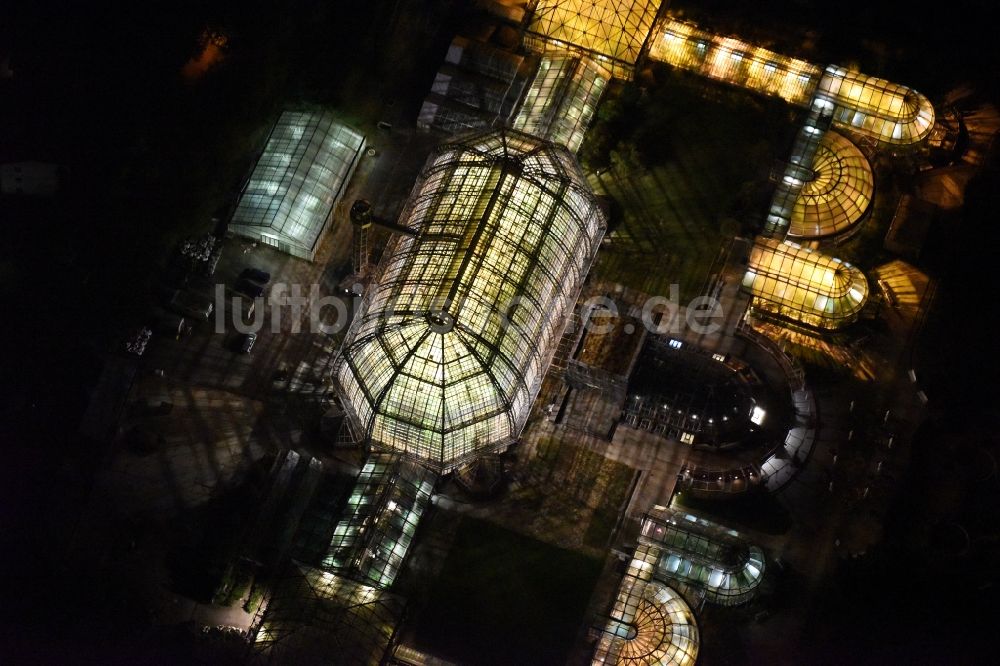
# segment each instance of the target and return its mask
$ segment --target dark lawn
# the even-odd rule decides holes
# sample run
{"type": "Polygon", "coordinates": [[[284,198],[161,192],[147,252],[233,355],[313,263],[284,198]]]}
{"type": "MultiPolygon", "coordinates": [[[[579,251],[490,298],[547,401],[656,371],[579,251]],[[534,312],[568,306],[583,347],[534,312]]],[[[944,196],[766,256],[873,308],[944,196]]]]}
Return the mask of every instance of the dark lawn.
{"type": "Polygon", "coordinates": [[[584,611],[601,569],[601,561],[528,538],[480,520],[463,518],[450,553],[418,622],[415,639],[418,647],[445,658],[471,664],[563,664],[584,619],[584,611]]]}
{"type": "Polygon", "coordinates": [[[722,243],[736,233],[746,232],[763,218],[772,188],[767,176],[775,161],[786,158],[797,121],[796,111],[785,104],[656,68],[655,79],[642,95],[634,85],[613,89],[603,102],[580,153],[594,191],[613,197],[611,227],[594,270],[596,276],[656,295],[669,296],[671,283],[679,285],[681,299],[688,300],[701,292],[722,243]]]}

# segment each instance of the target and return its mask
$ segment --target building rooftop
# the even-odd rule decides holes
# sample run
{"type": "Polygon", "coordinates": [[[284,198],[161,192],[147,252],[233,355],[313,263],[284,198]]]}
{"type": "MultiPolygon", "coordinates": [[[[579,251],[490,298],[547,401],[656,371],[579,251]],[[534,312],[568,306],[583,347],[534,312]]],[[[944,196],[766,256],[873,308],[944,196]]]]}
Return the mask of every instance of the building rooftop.
{"type": "Polygon", "coordinates": [[[271,131],[264,149],[241,194],[229,227],[236,233],[276,247],[280,250],[307,259],[313,258],[320,237],[330,220],[332,213],[360,159],[365,143],[364,135],[338,122],[330,112],[284,111],[271,131]]]}
{"type": "Polygon", "coordinates": [[[610,68],[614,77],[631,78],[633,68],[640,57],[647,38],[651,31],[660,6],[659,0],[536,0],[525,40],[529,47],[539,51],[572,49],[588,54],[610,68]]]}
{"type": "Polygon", "coordinates": [[[874,178],[871,166],[864,154],[848,138],[829,130],[821,139],[812,163],[813,179],[804,183],[791,211],[788,235],[793,238],[822,238],[841,234],[852,229],[866,214],[874,196],[874,178]]]}
{"type": "Polygon", "coordinates": [[[519,434],[605,230],[605,221],[574,158],[566,149],[517,131],[480,132],[439,146],[431,156],[400,221],[420,233],[416,238],[398,238],[389,250],[345,341],[334,372],[349,416],[375,449],[401,452],[444,473],[482,454],[506,448],[519,434]]]}
{"type": "Polygon", "coordinates": [[[833,329],[855,321],[868,298],[868,283],[863,273],[848,263],[787,241],[759,238],[752,248],[747,271],[744,276],[743,285],[753,296],[752,308],[816,328],[833,329]]]}

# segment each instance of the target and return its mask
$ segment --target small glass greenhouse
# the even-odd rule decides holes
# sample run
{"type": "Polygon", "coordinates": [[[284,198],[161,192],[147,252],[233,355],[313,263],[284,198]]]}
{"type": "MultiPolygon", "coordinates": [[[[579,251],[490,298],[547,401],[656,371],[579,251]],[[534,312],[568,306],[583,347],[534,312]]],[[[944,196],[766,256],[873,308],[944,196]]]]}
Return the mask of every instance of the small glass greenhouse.
{"type": "Polygon", "coordinates": [[[406,461],[395,455],[373,454],[366,462],[349,497],[346,516],[335,527],[328,553],[322,568],[356,576],[379,587],[389,587],[402,565],[422,514],[433,490],[434,474],[422,466],[406,461]]]}
{"type": "Polygon", "coordinates": [[[340,123],[328,112],[284,111],[271,131],[264,149],[241,194],[230,223],[230,229],[241,235],[275,247],[284,252],[310,260],[314,257],[321,236],[332,218],[333,211],[359,162],[365,145],[365,136],[340,123]]]}

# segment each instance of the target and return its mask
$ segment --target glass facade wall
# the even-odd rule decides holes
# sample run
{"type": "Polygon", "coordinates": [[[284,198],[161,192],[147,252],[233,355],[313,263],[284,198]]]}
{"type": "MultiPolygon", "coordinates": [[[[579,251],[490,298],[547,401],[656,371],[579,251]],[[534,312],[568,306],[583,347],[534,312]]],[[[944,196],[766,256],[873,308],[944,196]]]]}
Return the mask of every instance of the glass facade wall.
{"type": "Polygon", "coordinates": [[[810,106],[815,96],[827,106],[837,127],[872,137],[885,144],[904,145],[917,143],[925,139],[934,126],[935,112],[927,98],[916,91],[901,85],[834,66],[825,69],[803,60],[792,58],[740,40],[711,33],[692,24],[667,16],[657,23],[650,38],[648,57],[704,76],[765,94],[779,97],[798,106],[810,106]]]}
{"type": "Polygon", "coordinates": [[[535,0],[525,39],[526,46],[536,52],[573,50],[592,57],[608,68],[615,78],[631,79],[635,65],[642,53],[645,42],[651,31],[660,6],[660,0],[535,0]]]}
{"type": "Polygon", "coordinates": [[[231,229],[236,233],[268,244],[301,258],[312,259],[321,236],[360,159],[366,141],[363,135],[336,121],[332,114],[325,112],[285,111],[280,116],[269,136],[265,148],[241,194],[231,221],[231,229]]]}
{"type": "Polygon", "coordinates": [[[516,131],[480,132],[438,147],[431,156],[400,221],[420,233],[417,238],[400,238],[382,262],[379,279],[370,289],[337,359],[334,376],[350,417],[375,449],[399,452],[445,473],[487,452],[505,449],[519,434],[604,233],[605,220],[574,158],[566,149],[516,131]]]}
{"type": "Polygon", "coordinates": [[[537,73],[529,88],[521,107],[514,121],[514,128],[565,146],[573,152],[578,151],[598,104],[610,78],[610,74],[593,60],[572,55],[547,54],[542,56],[537,73]]]}
{"type": "Polygon", "coordinates": [[[808,326],[824,329],[835,329],[856,320],[868,297],[868,284],[863,272],[847,263],[788,241],[760,238],[752,249],[747,270],[742,286],[752,294],[751,308],[792,320],[808,326]]]}

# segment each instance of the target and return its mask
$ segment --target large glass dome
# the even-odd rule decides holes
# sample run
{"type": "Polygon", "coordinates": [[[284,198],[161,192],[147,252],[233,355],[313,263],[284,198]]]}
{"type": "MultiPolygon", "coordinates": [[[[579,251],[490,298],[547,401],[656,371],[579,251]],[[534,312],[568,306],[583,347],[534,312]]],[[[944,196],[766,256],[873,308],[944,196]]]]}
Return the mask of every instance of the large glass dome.
{"type": "Polygon", "coordinates": [[[378,281],[372,287],[346,339],[334,373],[349,415],[375,448],[398,451],[442,472],[449,471],[485,452],[501,450],[518,437],[604,232],[606,223],[573,156],[564,148],[520,132],[480,132],[440,146],[431,156],[403,214],[402,223],[419,231],[417,238],[401,238],[387,252],[378,281]]]}

